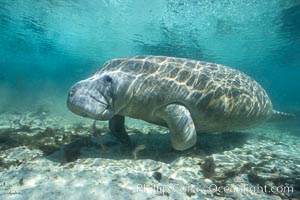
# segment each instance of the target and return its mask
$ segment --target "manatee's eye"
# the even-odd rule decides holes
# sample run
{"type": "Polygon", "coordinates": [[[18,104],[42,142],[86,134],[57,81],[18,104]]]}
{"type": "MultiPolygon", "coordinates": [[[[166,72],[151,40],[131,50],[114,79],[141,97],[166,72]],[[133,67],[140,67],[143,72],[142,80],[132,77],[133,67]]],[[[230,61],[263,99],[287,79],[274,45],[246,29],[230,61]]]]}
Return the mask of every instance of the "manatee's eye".
{"type": "Polygon", "coordinates": [[[110,76],[106,75],[102,78],[107,82],[110,83],[112,82],[112,78],[110,76]]]}
{"type": "Polygon", "coordinates": [[[73,87],[69,93],[69,96],[72,97],[73,97],[76,91],[75,87],[74,89],[73,87]]]}

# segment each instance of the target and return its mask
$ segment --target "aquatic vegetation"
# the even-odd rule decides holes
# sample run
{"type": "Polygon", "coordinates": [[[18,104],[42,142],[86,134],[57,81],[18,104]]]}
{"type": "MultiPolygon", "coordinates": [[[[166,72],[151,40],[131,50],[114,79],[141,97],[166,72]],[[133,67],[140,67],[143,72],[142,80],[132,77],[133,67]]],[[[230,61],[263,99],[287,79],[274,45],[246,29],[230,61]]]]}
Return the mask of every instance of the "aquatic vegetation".
{"type": "Polygon", "coordinates": [[[142,144],[137,146],[136,146],[132,152],[133,158],[136,159],[137,159],[138,153],[145,149],[146,147],[146,146],[142,144]]]}
{"type": "Polygon", "coordinates": [[[215,173],[216,163],[215,165],[214,159],[213,157],[210,157],[206,158],[204,162],[201,166],[202,170],[202,172],[205,178],[213,178],[213,177],[215,173]]]}
{"type": "MultiPolygon", "coordinates": [[[[176,0],[131,1],[112,0],[66,1],[0,0],[0,156],[0,199],[179,199],[300,199],[300,161],[299,122],[300,54],[299,1],[215,0],[188,1],[176,0]],[[66,95],[72,84],[94,73],[101,63],[114,58],[140,55],[155,55],[181,57],[226,65],[245,73],[257,81],[268,93],[272,100],[274,108],[297,115],[295,120],[271,124],[267,123],[262,126],[244,131],[200,133],[194,148],[178,152],[171,147],[169,128],[157,126],[127,118],[125,125],[115,120],[112,124],[89,120],[71,114],[66,107],[66,95]],[[117,140],[119,134],[111,134],[112,129],[124,135],[128,133],[131,143],[123,144],[117,140]]],[[[210,79],[211,74],[190,76],[190,70],[182,70],[176,81],[188,88],[193,86],[193,81],[210,79]]],[[[180,93],[174,87],[154,81],[148,89],[140,89],[148,94],[156,94],[161,88],[169,96],[180,93]]],[[[205,118],[210,119],[215,112],[213,100],[219,92],[209,95],[201,101],[205,118]]],[[[139,76],[148,68],[151,72],[149,78],[161,73],[146,62],[142,66],[130,65],[134,70],[127,74],[131,76],[135,73],[139,76]]],[[[135,112],[143,117],[151,112],[141,112],[146,107],[156,102],[152,99],[135,112]]],[[[177,78],[175,70],[163,77],[168,83],[177,78]]],[[[150,85],[146,80],[134,87],[135,92],[143,85],[150,85]]],[[[237,90],[230,90],[229,96],[237,95],[237,90]]],[[[106,85],[115,80],[106,77],[106,85]]],[[[199,100],[203,93],[194,94],[199,100]]],[[[199,125],[213,124],[214,120],[199,125]]],[[[123,94],[117,100],[125,101],[123,94]]],[[[246,108],[257,111],[253,105],[246,108]]],[[[104,105],[106,99],[101,99],[100,104],[104,105]]],[[[144,98],[140,98],[137,103],[143,102],[144,98]]]]}

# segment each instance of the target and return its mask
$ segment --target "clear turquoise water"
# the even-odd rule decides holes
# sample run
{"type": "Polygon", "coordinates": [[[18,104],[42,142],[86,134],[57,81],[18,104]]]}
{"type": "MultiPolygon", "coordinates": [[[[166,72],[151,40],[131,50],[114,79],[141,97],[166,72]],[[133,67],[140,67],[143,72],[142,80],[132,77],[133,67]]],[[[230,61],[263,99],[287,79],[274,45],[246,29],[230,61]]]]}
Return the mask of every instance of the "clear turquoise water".
{"type": "Polygon", "coordinates": [[[66,0],[47,0],[43,1],[21,0],[0,0],[0,31],[1,35],[0,46],[0,82],[1,102],[2,110],[8,107],[26,108],[39,103],[41,99],[59,97],[56,104],[65,104],[62,100],[73,83],[88,76],[93,72],[104,62],[111,58],[142,54],[177,56],[219,63],[242,70],[257,80],[269,93],[276,109],[292,112],[299,112],[300,102],[300,80],[300,4],[298,0],[273,0],[267,1],[245,0],[238,1],[230,0],[223,1],[215,0],[192,1],[184,2],[177,0],[155,1],[125,0],[92,0],[88,1],[66,0]]]}
{"type": "MultiPolygon", "coordinates": [[[[299,148],[300,122],[300,0],[192,0],[188,1],[176,0],[12,0],[0,0],[0,170],[0,174],[3,179],[0,188],[0,199],[18,199],[47,197],[52,198],[65,196],[79,198],[100,199],[92,198],[95,194],[105,196],[110,186],[129,180],[135,183],[148,177],[152,183],[156,183],[148,171],[143,171],[145,165],[137,170],[127,163],[137,163],[162,161],[163,167],[150,167],[161,172],[166,183],[186,179],[196,185],[205,183],[200,166],[205,165],[207,158],[213,156],[217,165],[216,177],[228,176],[233,183],[243,180],[254,185],[266,180],[263,184],[290,185],[294,187],[296,192],[285,196],[299,198],[299,148]],[[142,54],[176,56],[224,64],[243,71],[259,82],[267,91],[271,98],[275,109],[297,115],[297,119],[286,123],[268,124],[245,133],[229,134],[214,134],[198,137],[197,149],[191,149],[192,154],[171,151],[169,136],[161,133],[168,132],[159,128],[145,126],[129,120],[127,124],[131,139],[138,144],[146,144],[146,149],[140,153],[138,161],[134,159],[130,148],[121,153],[118,144],[107,149],[90,146],[103,134],[104,141],[109,128],[101,123],[96,128],[90,129],[91,120],[84,120],[67,111],[66,100],[68,91],[74,83],[90,75],[108,59],[142,54]],[[109,187],[103,184],[107,175],[106,169],[113,172],[109,187]],[[174,180],[173,173],[178,169],[184,172],[174,180]],[[74,180],[81,180],[83,184],[80,188],[74,180]],[[70,162],[76,160],[70,167],[61,165],[70,162]],[[180,162],[176,163],[176,159],[182,157],[184,161],[180,162]],[[61,186],[59,180],[65,180],[65,185],[61,186]],[[185,160],[192,160],[196,162],[188,164],[185,160]],[[232,172],[237,171],[235,175],[227,172],[232,172]]],[[[118,196],[121,190],[127,195],[133,192],[120,187],[111,187],[111,194],[118,196]]],[[[205,197],[200,192],[194,199],[205,197]]],[[[176,196],[169,199],[181,199],[176,196]]],[[[257,196],[262,199],[267,196],[257,196]]],[[[238,199],[242,196],[233,196],[238,199]]]]}

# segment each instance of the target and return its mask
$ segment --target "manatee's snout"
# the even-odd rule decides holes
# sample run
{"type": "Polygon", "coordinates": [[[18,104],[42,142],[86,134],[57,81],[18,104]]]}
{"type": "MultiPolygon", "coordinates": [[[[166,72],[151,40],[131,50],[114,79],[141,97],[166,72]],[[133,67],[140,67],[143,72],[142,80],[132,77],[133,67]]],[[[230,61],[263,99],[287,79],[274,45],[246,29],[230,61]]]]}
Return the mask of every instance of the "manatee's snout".
{"type": "Polygon", "coordinates": [[[110,109],[111,105],[109,103],[108,97],[104,96],[104,95],[99,88],[95,82],[87,80],[85,80],[77,83],[72,87],[68,95],[67,101],[67,105],[68,109],[74,113],[84,117],[88,117],[93,119],[102,120],[107,120],[107,119],[111,118],[110,109]]]}

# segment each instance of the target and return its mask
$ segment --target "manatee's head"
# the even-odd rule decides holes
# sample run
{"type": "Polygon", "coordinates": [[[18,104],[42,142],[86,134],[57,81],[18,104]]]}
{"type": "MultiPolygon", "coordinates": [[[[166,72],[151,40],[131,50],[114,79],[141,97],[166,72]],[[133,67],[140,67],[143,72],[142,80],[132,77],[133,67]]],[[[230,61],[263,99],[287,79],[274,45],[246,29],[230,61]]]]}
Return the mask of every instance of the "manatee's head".
{"type": "Polygon", "coordinates": [[[113,94],[112,89],[113,81],[110,75],[104,74],[95,74],[95,75],[85,80],[80,81],[73,86],[68,94],[67,105],[70,111],[81,116],[99,120],[106,120],[110,119],[114,115],[113,100],[113,94]]]}

